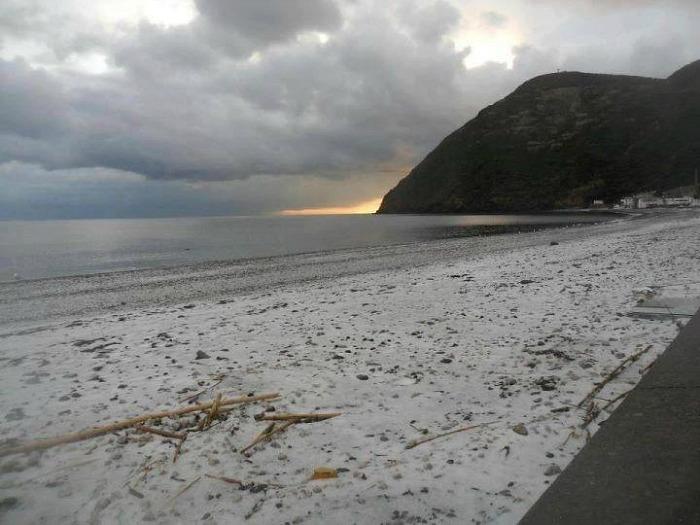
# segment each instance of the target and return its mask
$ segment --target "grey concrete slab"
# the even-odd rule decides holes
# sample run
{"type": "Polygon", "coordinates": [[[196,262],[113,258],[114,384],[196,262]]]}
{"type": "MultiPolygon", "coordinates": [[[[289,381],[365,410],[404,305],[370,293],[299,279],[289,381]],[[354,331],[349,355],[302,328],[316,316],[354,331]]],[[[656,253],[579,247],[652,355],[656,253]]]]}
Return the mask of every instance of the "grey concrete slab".
{"type": "Polygon", "coordinates": [[[544,524],[700,524],[700,313],[698,311],[650,371],[586,446],[522,519],[521,525],[544,524]]]}

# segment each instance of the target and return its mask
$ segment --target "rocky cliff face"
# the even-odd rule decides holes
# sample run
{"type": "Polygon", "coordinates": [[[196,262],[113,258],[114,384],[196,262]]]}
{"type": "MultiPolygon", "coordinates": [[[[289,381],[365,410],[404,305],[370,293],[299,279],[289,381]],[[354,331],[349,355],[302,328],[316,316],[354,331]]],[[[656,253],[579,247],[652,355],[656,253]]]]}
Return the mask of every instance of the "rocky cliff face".
{"type": "Polygon", "coordinates": [[[691,184],[695,167],[700,167],[700,65],[699,61],[683,68],[667,79],[660,79],[565,72],[537,77],[527,82],[506,98],[480,112],[478,116],[450,135],[385,196],[378,213],[458,213],[544,210],[587,206],[595,199],[610,201],[636,191],[659,190],[691,184]]]}

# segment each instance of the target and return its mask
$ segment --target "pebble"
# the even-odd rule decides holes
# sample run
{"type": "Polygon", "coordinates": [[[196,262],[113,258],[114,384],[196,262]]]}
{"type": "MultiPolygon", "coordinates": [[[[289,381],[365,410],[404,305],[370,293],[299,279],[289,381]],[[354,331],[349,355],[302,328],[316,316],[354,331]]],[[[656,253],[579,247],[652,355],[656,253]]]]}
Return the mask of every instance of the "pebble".
{"type": "Polygon", "coordinates": [[[9,411],[9,413],[4,417],[8,421],[18,421],[24,419],[26,416],[22,408],[14,408],[9,411]]]}
{"type": "Polygon", "coordinates": [[[0,511],[8,510],[16,507],[19,503],[19,499],[16,497],[7,497],[0,500],[0,511]]]}
{"type": "Polygon", "coordinates": [[[520,423],[512,427],[513,432],[523,436],[527,436],[529,433],[526,427],[523,423],[520,423]]]}
{"type": "Polygon", "coordinates": [[[545,470],[544,475],[547,476],[554,476],[559,474],[563,471],[561,469],[558,465],[554,464],[552,464],[545,470]]]}

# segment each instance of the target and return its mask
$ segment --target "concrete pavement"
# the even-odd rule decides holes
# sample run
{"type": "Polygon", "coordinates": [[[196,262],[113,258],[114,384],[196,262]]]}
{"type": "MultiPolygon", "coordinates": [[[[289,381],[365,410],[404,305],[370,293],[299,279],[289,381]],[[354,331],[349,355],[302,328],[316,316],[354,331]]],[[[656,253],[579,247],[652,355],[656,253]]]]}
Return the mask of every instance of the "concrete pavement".
{"type": "Polygon", "coordinates": [[[550,524],[567,525],[590,524],[700,524],[700,312],[698,312],[633,391],[521,521],[521,525],[550,524]]]}

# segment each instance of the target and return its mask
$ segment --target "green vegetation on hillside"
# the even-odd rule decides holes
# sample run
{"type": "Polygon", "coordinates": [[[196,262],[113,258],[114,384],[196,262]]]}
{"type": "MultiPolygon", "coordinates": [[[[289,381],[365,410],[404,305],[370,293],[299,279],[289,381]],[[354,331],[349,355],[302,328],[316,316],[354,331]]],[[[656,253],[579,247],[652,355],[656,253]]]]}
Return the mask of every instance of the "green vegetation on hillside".
{"type": "Polygon", "coordinates": [[[450,135],[384,197],[379,213],[454,213],[530,211],[589,206],[595,198],[611,202],[625,195],[643,191],[659,191],[692,183],[694,169],[700,166],[700,65],[699,61],[685,67],[665,80],[626,76],[604,75],[569,72],[546,75],[528,81],[506,98],[480,112],[478,116],[450,135]]]}

